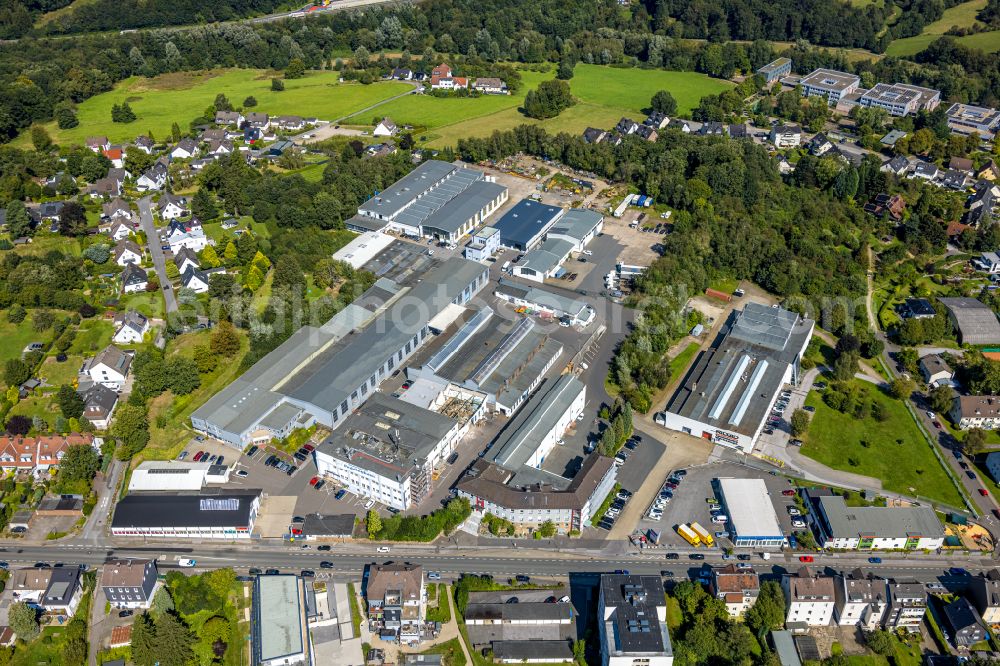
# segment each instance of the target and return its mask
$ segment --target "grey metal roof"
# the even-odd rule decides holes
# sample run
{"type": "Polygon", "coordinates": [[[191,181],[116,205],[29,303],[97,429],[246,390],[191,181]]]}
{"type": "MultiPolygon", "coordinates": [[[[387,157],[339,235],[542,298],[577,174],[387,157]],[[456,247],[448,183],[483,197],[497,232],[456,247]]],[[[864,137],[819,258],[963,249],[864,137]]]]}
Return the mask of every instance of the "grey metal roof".
{"type": "Polygon", "coordinates": [[[527,404],[523,406],[494,443],[492,447],[496,452],[492,461],[509,469],[516,470],[523,466],[537,449],[542,439],[555,428],[559,420],[566,412],[572,403],[585,389],[584,385],[572,375],[563,375],[555,380],[547,380],[527,404]]]}
{"type": "Polygon", "coordinates": [[[477,180],[469,185],[460,195],[455,197],[425,219],[422,223],[423,227],[450,233],[455,233],[491,203],[503,194],[507,188],[501,185],[481,180],[477,180]]]}
{"type": "Polygon", "coordinates": [[[465,613],[466,621],[479,619],[490,620],[500,620],[504,622],[518,621],[555,622],[572,619],[573,615],[573,606],[569,603],[526,602],[522,601],[517,603],[469,603],[465,613]]]}
{"type": "Polygon", "coordinates": [[[427,160],[383,191],[370,199],[359,207],[359,213],[372,215],[376,214],[388,218],[392,218],[428,191],[432,187],[457,168],[453,165],[439,160],[427,160]]]}
{"type": "Polygon", "coordinates": [[[802,666],[802,662],[799,658],[791,632],[784,630],[771,632],[771,639],[778,656],[781,666],[802,666]]]}
{"type": "Polygon", "coordinates": [[[522,268],[528,268],[540,274],[547,275],[560,265],[574,248],[574,244],[569,240],[550,238],[542,243],[539,247],[526,253],[519,264],[522,268]]]}
{"type": "Polygon", "coordinates": [[[995,313],[986,305],[974,298],[960,297],[944,297],[938,299],[949,311],[959,330],[962,342],[972,344],[991,344],[1000,343],[1000,324],[995,313]]]}
{"type": "Polygon", "coordinates": [[[545,204],[529,199],[522,199],[493,225],[500,230],[502,243],[509,246],[519,245],[526,247],[530,245],[550,228],[563,212],[561,208],[545,204]]]}
{"type": "Polygon", "coordinates": [[[834,538],[870,537],[883,538],[918,537],[944,537],[944,529],[933,508],[924,506],[896,507],[849,507],[842,496],[825,496],[817,499],[825,519],[825,526],[834,538]]]}
{"type": "Polygon", "coordinates": [[[570,298],[561,294],[534,287],[529,286],[514,282],[502,277],[498,282],[497,292],[507,294],[539,306],[555,310],[558,316],[568,315],[574,317],[578,317],[589,307],[588,303],[582,300],[570,298]]]}
{"type": "Polygon", "coordinates": [[[254,631],[256,659],[265,662],[272,659],[303,653],[305,648],[303,641],[304,628],[302,624],[304,616],[303,608],[302,585],[297,575],[275,575],[257,576],[255,583],[254,598],[254,631]]]}
{"type": "Polygon", "coordinates": [[[526,661],[531,660],[559,661],[572,660],[574,655],[568,640],[520,640],[510,641],[504,640],[493,642],[493,653],[495,659],[526,661]]]}
{"type": "Polygon", "coordinates": [[[281,403],[275,409],[270,412],[260,421],[260,425],[275,430],[279,430],[296,418],[301,411],[301,408],[290,403],[281,403]]]}
{"type": "Polygon", "coordinates": [[[576,208],[567,211],[549,231],[550,235],[555,234],[567,236],[580,241],[593,230],[603,220],[603,216],[599,213],[590,209],[576,208]]]}

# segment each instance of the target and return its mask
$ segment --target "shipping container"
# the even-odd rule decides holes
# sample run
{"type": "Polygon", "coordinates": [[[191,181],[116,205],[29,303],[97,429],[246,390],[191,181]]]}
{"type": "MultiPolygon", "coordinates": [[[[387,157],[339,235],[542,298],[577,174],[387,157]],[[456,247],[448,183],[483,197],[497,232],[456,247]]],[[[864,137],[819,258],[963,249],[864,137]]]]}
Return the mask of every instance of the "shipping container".
{"type": "Polygon", "coordinates": [[[696,522],[692,522],[690,526],[692,530],[700,539],[705,545],[710,547],[714,545],[714,540],[711,534],[696,522]]]}
{"type": "Polygon", "coordinates": [[[682,524],[677,527],[678,534],[693,546],[699,546],[701,542],[699,535],[686,525],[682,524]]]}

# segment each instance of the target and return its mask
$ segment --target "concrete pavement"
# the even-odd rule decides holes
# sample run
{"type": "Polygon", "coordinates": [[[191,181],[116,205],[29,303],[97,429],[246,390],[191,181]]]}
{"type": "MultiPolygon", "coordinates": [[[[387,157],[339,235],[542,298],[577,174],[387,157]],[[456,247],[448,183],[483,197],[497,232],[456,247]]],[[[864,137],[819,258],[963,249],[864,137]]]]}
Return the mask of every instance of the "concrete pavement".
{"type": "Polygon", "coordinates": [[[146,237],[148,246],[160,284],[160,288],[165,301],[166,313],[177,312],[177,302],[167,274],[164,252],[161,248],[159,236],[156,229],[151,208],[151,196],[146,196],[138,201],[141,225],[146,237]]]}

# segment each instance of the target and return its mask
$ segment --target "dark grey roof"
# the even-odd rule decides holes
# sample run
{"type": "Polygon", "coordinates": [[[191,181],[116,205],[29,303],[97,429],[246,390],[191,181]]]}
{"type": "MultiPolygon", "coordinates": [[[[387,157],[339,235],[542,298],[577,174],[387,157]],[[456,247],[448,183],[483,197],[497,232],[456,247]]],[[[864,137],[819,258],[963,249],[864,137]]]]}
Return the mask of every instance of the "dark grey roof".
{"type": "Polygon", "coordinates": [[[968,600],[963,597],[959,597],[958,599],[944,606],[943,611],[947,622],[954,633],[970,627],[974,627],[981,624],[979,616],[968,600]]]}
{"type": "Polygon", "coordinates": [[[577,398],[585,389],[584,384],[569,373],[554,380],[547,380],[538,391],[519,411],[492,445],[493,462],[515,471],[522,467],[534,453],[545,436],[556,428],[559,421],[577,398]]]}
{"type": "Polygon", "coordinates": [[[605,608],[614,612],[604,619],[609,653],[630,655],[673,654],[665,622],[659,622],[657,607],[665,605],[662,579],[658,576],[637,575],[603,574],[600,583],[605,608]]]}
{"type": "Polygon", "coordinates": [[[826,520],[826,526],[834,538],[872,537],[881,538],[906,537],[920,537],[931,538],[944,536],[944,529],[933,508],[922,506],[896,507],[849,507],[842,496],[830,496],[817,499],[826,520]]]}
{"type": "Polygon", "coordinates": [[[493,646],[494,659],[525,661],[531,660],[558,661],[572,660],[573,654],[569,641],[553,640],[555,641],[494,641],[493,646]]]}
{"type": "Polygon", "coordinates": [[[117,503],[111,528],[124,529],[135,527],[139,528],[228,527],[249,527],[251,523],[252,505],[262,492],[258,489],[219,489],[218,493],[172,494],[160,492],[149,494],[129,494],[117,503]]]}
{"type": "Polygon", "coordinates": [[[471,184],[460,195],[455,197],[429,216],[423,222],[423,226],[451,233],[455,233],[464,225],[505,192],[507,188],[498,184],[479,180],[471,184]]]}
{"type": "Polygon", "coordinates": [[[336,514],[332,515],[306,514],[302,529],[305,535],[341,537],[350,537],[353,533],[356,515],[352,514],[336,514]]]}
{"type": "Polygon", "coordinates": [[[68,606],[77,590],[80,584],[80,571],[76,566],[71,567],[60,567],[52,569],[51,578],[42,603],[43,606],[68,606]]]}
{"type": "Polygon", "coordinates": [[[92,386],[80,394],[83,399],[87,410],[95,410],[106,414],[111,412],[118,400],[118,396],[116,392],[99,383],[90,385],[92,386]]]}
{"type": "Polygon", "coordinates": [[[484,620],[495,620],[505,622],[517,621],[556,622],[563,620],[570,620],[573,616],[573,606],[569,603],[546,603],[542,602],[526,603],[470,603],[466,607],[465,617],[466,621],[477,619],[484,620]]]}
{"type": "Polygon", "coordinates": [[[426,160],[405,176],[401,178],[376,196],[359,206],[359,214],[377,215],[390,219],[402,212],[457,169],[454,165],[438,160],[426,160]]]}
{"type": "Polygon", "coordinates": [[[501,232],[501,242],[505,245],[511,246],[516,245],[527,246],[547,231],[563,212],[561,208],[545,204],[529,199],[523,199],[514,206],[501,218],[493,225],[501,232]]]}
{"type": "Polygon", "coordinates": [[[1000,322],[993,311],[986,305],[974,298],[960,297],[944,297],[938,299],[949,311],[959,330],[962,342],[972,344],[991,344],[1000,343],[1000,322]]]}

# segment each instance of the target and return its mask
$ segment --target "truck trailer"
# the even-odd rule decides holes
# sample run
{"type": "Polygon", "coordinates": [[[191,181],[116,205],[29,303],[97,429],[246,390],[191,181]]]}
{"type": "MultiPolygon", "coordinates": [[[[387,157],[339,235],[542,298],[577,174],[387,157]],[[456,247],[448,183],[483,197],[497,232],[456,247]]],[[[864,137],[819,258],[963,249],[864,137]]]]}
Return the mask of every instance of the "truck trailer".
{"type": "Polygon", "coordinates": [[[706,546],[710,547],[714,545],[714,540],[711,534],[696,522],[692,522],[690,526],[691,530],[695,533],[706,546]]]}
{"type": "Polygon", "coordinates": [[[700,546],[701,540],[698,534],[685,524],[682,524],[677,527],[678,534],[693,546],[700,546]]]}

